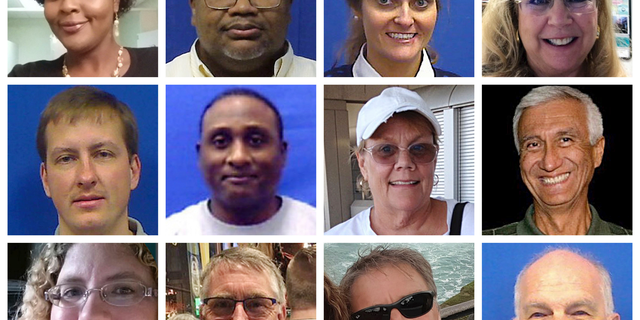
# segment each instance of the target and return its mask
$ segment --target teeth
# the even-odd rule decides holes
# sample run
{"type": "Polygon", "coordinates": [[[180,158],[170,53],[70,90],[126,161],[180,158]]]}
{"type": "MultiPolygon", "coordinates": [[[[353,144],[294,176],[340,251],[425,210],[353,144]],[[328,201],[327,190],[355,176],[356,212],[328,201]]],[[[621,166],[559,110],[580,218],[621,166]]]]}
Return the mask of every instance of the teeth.
{"type": "Polygon", "coordinates": [[[392,182],[389,184],[396,185],[411,185],[416,184],[419,182],[417,181],[410,181],[406,182],[402,181],[395,181],[397,182],[392,182]]]}
{"type": "Polygon", "coordinates": [[[413,38],[417,34],[413,33],[387,33],[391,38],[401,40],[408,40],[413,38]]]}
{"type": "Polygon", "coordinates": [[[543,178],[542,179],[543,184],[548,185],[556,184],[564,181],[568,179],[569,175],[569,173],[566,173],[555,177],[543,178]]]}
{"type": "Polygon", "coordinates": [[[553,45],[558,46],[563,46],[568,44],[574,40],[576,38],[572,37],[568,37],[570,38],[558,39],[547,39],[547,41],[553,45]]]}

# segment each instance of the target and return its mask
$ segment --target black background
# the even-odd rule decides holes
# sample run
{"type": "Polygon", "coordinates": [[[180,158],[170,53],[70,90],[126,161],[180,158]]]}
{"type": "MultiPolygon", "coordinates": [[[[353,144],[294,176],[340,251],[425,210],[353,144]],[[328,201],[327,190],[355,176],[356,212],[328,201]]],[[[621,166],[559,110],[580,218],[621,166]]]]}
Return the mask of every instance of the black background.
{"type": "MultiPolygon", "coordinates": [[[[484,85],[482,89],[482,137],[483,183],[482,229],[486,229],[499,227],[509,223],[523,220],[526,209],[533,203],[533,198],[521,179],[519,167],[519,158],[514,142],[512,127],[513,116],[520,99],[536,86],[512,85],[484,85]]],[[[601,166],[595,169],[594,176],[589,187],[589,201],[596,209],[603,220],[615,223],[628,229],[632,229],[632,85],[586,85],[584,86],[571,86],[590,96],[602,113],[605,139],[605,149],[601,166]]]]}

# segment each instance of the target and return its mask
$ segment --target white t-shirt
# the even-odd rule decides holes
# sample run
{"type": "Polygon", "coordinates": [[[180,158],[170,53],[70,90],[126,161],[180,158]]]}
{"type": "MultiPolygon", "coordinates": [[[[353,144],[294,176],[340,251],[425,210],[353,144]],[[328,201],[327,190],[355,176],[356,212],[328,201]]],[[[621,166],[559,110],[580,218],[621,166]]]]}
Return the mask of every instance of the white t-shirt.
{"type": "MultiPolygon", "coordinates": [[[[371,207],[362,211],[350,219],[332,228],[324,233],[327,235],[376,235],[376,234],[371,227],[370,215],[371,207]]],[[[461,229],[461,235],[474,235],[474,203],[467,203],[464,208],[463,213],[461,229]]],[[[437,198],[437,200],[445,201],[447,205],[447,231],[442,235],[449,235],[454,206],[458,203],[454,200],[437,198]]]]}
{"type": "Polygon", "coordinates": [[[316,209],[305,203],[282,195],[282,205],[278,212],[271,218],[261,223],[253,225],[235,225],[226,223],[214,217],[207,206],[209,199],[202,201],[168,217],[166,221],[166,228],[169,234],[174,235],[316,235],[316,209]]]}

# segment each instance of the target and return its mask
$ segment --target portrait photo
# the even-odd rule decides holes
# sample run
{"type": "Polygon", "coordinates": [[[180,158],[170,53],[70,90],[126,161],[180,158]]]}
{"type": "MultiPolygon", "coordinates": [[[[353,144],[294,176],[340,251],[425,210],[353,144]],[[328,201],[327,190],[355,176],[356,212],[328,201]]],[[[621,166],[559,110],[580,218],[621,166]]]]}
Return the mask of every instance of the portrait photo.
{"type": "Polygon", "coordinates": [[[612,319],[615,313],[619,314],[619,319],[632,319],[632,313],[632,268],[632,243],[483,243],[482,248],[482,273],[483,318],[506,319],[528,319],[533,313],[538,317],[549,316],[551,307],[568,313],[554,317],[566,316],[570,313],[577,315],[589,314],[593,318],[612,319]],[[538,303],[539,308],[535,308],[534,298],[538,303]],[[518,299],[516,304],[514,296],[517,292],[518,299]],[[561,303],[565,308],[560,307],[561,303]]]}
{"type": "Polygon", "coordinates": [[[158,86],[129,85],[125,86],[101,85],[95,87],[46,85],[10,85],[8,89],[8,227],[8,235],[52,235],[57,231],[61,234],[125,234],[122,227],[136,234],[157,234],[158,224],[158,86]],[[80,212],[96,214],[85,215],[80,212]]]}
{"type": "Polygon", "coordinates": [[[177,86],[166,86],[167,121],[167,163],[166,216],[181,212],[193,212],[198,218],[178,214],[182,222],[170,222],[168,227],[179,234],[212,233],[208,226],[219,226],[224,232],[239,231],[273,234],[292,232],[300,234],[315,233],[316,177],[316,87],[304,85],[246,86],[205,85],[197,86],[177,86]],[[286,227],[295,221],[310,223],[302,232],[300,225],[286,227]],[[183,226],[196,220],[199,229],[191,229],[183,226]],[[261,212],[258,217],[247,213],[254,209],[261,212]],[[246,226],[253,226],[261,230],[248,230],[246,226]],[[261,222],[274,223],[269,228],[261,222]],[[275,217],[282,219],[282,223],[276,223],[275,217]],[[294,214],[295,218],[288,219],[289,214],[294,214]],[[216,216],[224,213],[225,217],[216,216]]]}
{"type": "Polygon", "coordinates": [[[482,229],[490,232],[484,234],[515,234],[517,223],[518,234],[561,234],[560,229],[546,228],[554,224],[546,220],[540,223],[538,214],[553,216],[552,212],[567,212],[559,209],[573,206],[581,209],[573,212],[577,225],[564,225],[566,234],[631,234],[632,223],[632,87],[628,85],[586,85],[564,86],[496,85],[484,85],[482,89],[483,115],[483,208],[482,229]],[[523,107],[519,122],[514,126],[514,116],[518,105],[523,107]],[[561,103],[572,103],[572,109],[561,103]],[[554,116],[564,121],[553,122],[554,116]]]}

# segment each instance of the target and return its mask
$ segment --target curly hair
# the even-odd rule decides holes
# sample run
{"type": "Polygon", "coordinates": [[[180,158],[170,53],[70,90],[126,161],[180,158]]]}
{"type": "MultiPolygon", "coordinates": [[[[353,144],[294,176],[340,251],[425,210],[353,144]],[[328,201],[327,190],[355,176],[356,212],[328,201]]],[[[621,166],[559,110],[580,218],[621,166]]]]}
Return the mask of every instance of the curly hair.
{"type": "MultiPolygon", "coordinates": [[[[525,48],[518,39],[518,6],[513,0],[491,0],[483,11],[482,24],[482,76],[503,77],[535,76],[527,61],[525,48]]],[[[585,61],[587,68],[587,76],[604,77],[627,76],[618,58],[615,40],[615,29],[613,22],[611,4],[609,0],[596,0],[596,5],[598,9],[598,26],[600,30],[600,36],[595,42],[585,61]]]]}
{"type": "MultiPolygon", "coordinates": [[[[117,13],[120,16],[129,11],[133,5],[134,5],[136,0],[119,0],[119,9],[117,13]]],[[[47,0],[35,0],[36,2],[42,6],[43,6],[46,1],[47,0]]]]}
{"type": "Polygon", "coordinates": [[[333,283],[325,273],[324,278],[324,318],[328,320],[349,320],[349,311],[348,311],[344,295],[340,289],[335,285],[333,283]]]}
{"type": "MultiPolygon", "coordinates": [[[[27,273],[27,282],[21,304],[16,315],[16,320],[49,320],[51,312],[51,303],[45,300],[44,296],[44,292],[56,285],[61,270],[68,252],[75,243],[48,243],[43,245],[38,257],[33,261],[27,273]]],[[[129,247],[134,255],[140,263],[148,268],[157,286],[158,272],[157,263],[149,249],[145,244],[139,243],[129,243],[127,244],[111,244],[114,245],[121,245],[129,247]]]]}

